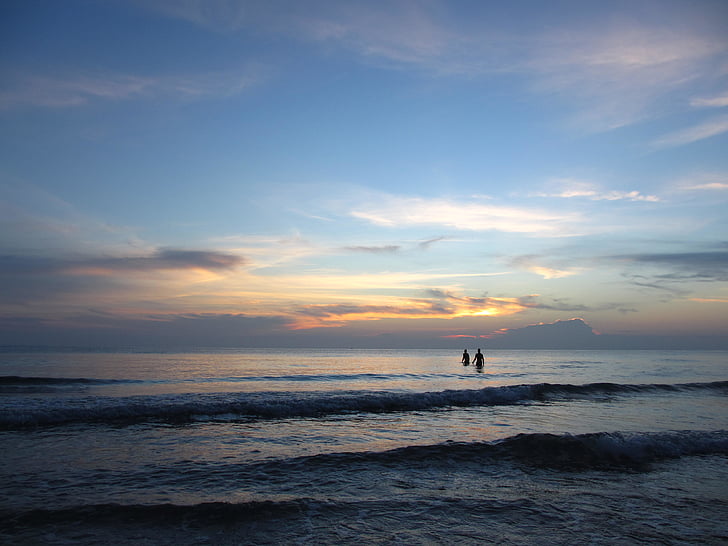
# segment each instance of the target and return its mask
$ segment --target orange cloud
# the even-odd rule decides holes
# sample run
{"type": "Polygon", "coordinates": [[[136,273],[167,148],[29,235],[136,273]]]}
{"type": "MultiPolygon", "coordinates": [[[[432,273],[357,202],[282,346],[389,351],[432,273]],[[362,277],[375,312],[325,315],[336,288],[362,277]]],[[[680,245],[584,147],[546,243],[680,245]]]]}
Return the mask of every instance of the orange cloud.
{"type": "Polygon", "coordinates": [[[460,338],[473,339],[488,338],[491,336],[487,335],[480,335],[458,334],[451,334],[453,335],[448,335],[440,336],[440,338],[447,339],[462,339],[460,338]]]}
{"type": "Polygon", "coordinates": [[[521,256],[511,260],[511,265],[524,269],[541,276],[545,279],[555,279],[567,277],[582,273],[586,269],[581,267],[575,267],[558,269],[537,263],[541,258],[538,256],[521,256]]]}
{"type": "Polygon", "coordinates": [[[291,326],[292,329],[306,329],[322,327],[339,327],[354,321],[373,321],[387,319],[450,319],[466,317],[501,316],[517,313],[529,307],[517,298],[483,298],[461,297],[433,290],[434,299],[392,299],[380,304],[343,303],[335,304],[311,304],[301,306],[294,311],[294,322],[291,326]]]}

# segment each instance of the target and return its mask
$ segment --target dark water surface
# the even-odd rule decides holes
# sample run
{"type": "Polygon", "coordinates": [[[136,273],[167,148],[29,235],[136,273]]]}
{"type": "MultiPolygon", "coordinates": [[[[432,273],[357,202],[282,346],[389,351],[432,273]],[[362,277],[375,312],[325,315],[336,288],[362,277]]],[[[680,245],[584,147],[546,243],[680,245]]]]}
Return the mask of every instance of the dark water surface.
{"type": "Polygon", "coordinates": [[[141,352],[0,353],[0,541],[8,543],[262,544],[333,543],[468,544],[491,542],[510,544],[635,544],[727,544],[728,535],[728,353],[703,351],[500,351],[488,353],[484,370],[459,365],[459,355],[447,351],[303,350],[197,351],[185,353],[141,352]]]}

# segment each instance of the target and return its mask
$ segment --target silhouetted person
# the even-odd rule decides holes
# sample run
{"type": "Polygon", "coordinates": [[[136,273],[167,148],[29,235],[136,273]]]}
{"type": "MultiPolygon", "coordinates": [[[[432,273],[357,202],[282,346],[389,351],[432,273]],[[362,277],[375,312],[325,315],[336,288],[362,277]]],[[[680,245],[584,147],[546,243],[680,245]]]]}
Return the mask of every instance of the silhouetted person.
{"type": "Polygon", "coordinates": [[[484,363],[484,356],[481,352],[481,351],[480,347],[479,349],[478,347],[477,352],[474,356],[474,362],[477,368],[478,367],[483,367],[484,363]]]}
{"type": "Polygon", "coordinates": [[[470,356],[466,348],[463,353],[461,362],[466,366],[470,364],[470,356]]]}

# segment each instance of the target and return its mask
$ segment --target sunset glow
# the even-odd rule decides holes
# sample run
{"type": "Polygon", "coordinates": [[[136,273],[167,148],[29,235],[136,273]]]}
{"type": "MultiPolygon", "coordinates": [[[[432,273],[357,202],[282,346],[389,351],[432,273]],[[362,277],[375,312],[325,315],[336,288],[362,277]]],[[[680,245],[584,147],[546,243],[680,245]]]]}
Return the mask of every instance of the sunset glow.
{"type": "Polygon", "coordinates": [[[169,344],[377,346],[380,340],[404,346],[535,335],[556,324],[581,332],[590,344],[597,330],[615,341],[635,335],[658,347],[660,335],[696,346],[728,339],[728,112],[728,7],[709,0],[655,4],[531,4],[520,6],[441,2],[248,3],[244,2],[72,2],[6,3],[3,8],[2,168],[0,174],[0,344],[153,344],[161,331],[169,344]]]}

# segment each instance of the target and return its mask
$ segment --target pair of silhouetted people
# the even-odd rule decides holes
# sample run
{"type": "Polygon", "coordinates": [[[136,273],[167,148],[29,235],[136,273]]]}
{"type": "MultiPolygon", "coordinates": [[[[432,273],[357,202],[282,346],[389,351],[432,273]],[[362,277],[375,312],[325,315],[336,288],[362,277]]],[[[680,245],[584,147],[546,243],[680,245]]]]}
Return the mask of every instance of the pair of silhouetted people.
{"type": "MultiPolygon", "coordinates": [[[[477,352],[474,356],[474,364],[478,367],[482,367],[484,364],[484,356],[481,352],[481,348],[477,348],[477,352]]],[[[463,354],[461,361],[464,365],[470,365],[470,356],[466,348],[463,354]]]]}

